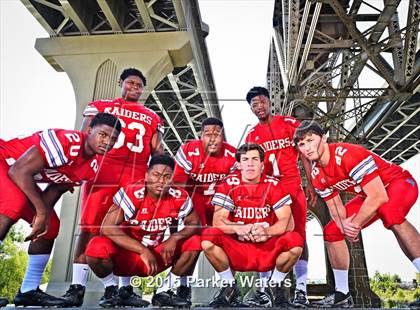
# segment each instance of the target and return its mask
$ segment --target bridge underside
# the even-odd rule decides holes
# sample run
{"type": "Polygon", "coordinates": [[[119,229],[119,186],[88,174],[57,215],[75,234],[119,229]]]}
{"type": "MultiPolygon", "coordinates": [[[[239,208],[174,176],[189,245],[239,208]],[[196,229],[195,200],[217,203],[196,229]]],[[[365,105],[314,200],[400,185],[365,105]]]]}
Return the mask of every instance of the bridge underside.
{"type": "Polygon", "coordinates": [[[420,89],[420,57],[418,36],[420,16],[420,0],[403,1],[397,0],[373,1],[351,0],[325,0],[314,2],[302,0],[276,0],[273,21],[274,30],[270,49],[267,79],[273,101],[273,113],[293,114],[299,118],[315,118],[329,129],[329,138],[363,144],[388,159],[399,164],[419,153],[420,128],[419,99],[418,93],[420,89]]]}

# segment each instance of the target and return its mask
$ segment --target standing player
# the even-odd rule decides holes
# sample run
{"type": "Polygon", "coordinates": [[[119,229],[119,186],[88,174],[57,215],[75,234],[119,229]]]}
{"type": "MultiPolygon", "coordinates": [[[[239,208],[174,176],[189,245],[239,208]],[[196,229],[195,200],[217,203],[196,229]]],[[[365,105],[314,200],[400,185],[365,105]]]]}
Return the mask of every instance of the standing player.
{"type": "MultiPolygon", "coordinates": [[[[188,192],[192,200],[194,208],[200,219],[201,225],[204,227],[212,225],[214,208],[211,204],[211,199],[214,193],[216,183],[224,178],[229,174],[235,171],[236,167],[235,153],[236,149],[224,141],[223,132],[223,123],[219,119],[210,117],[203,121],[201,127],[201,136],[200,140],[194,140],[184,144],[180,147],[175,157],[176,163],[174,177],[174,183],[185,188],[188,192]]],[[[191,296],[191,289],[187,284],[186,277],[183,277],[177,291],[177,295],[185,299],[190,300],[191,296]]],[[[188,275],[192,275],[194,270],[195,264],[194,264],[188,275]]]]}
{"type": "Polygon", "coordinates": [[[97,171],[98,165],[98,154],[102,155],[107,151],[112,148],[117,139],[122,126],[116,117],[101,112],[92,120],[86,133],[72,130],[54,129],[45,130],[26,137],[16,138],[9,141],[0,140],[0,175],[3,191],[0,197],[0,242],[2,242],[12,225],[20,219],[32,224],[32,230],[25,240],[31,240],[28,251],[29,255],[29,262],[21,288],[14,300],[15,306],[58,306],[63,305],[64,300],[49,295],[41,291],[38,287],[43,273],[59,230],[59,220],[53,208],[55,204],[63,193],[85,180],[93,179],[97,171]],[[48,187],[43,192],[35,183],[49,183],[48,187]]]}
{"type": "Polygon", "coordinates": [[[307,159],[314,161],[311,180],[317,192],[325,201],[333,220],[324,227],[324,238],[336,285],[336,291],[321,301],[313,303],[315,307],[353,307],[353,301],[349,291],[348,282],[348,272],[350,260],[349,253],[345,239],[356,242],[361,229],[380,219],[385,227],[393,232],[403,252],[412,262],[416,269],[420,273],[420,236],[418,232],[405,218],[418,197],[418,188],[416,183],[409,172],[396,165],[386,161],[377,155],[358,145],[343,143],[328,144],[322,128],[316,122],[304,121],[296,130],[294,139],[300,151],[307,159]],[[339,195],[340,190],[357,194],[356,198],[344,205],[339,195]]]}
{"type": "Polygon", "coordinates": [[[282,284],[288,272],[298,259],[302,251],[303,240],[297,232],[292,231],[294,226],[290,206],[292,202],[289,194],[284,191],[278,179],[262,174],[264,162],[264,151],[258,144],[243,144],[236,153],[236,159],[239,165],[240,175],[230,175],[217,187],[211,203],[215,206],[213,223],[214,228],[206,228],[202,234],[202,247],[208,259],[218,273],[222,281],[230,285],[222,287],[210,303],[211,307],[230,307],[239,294],[231,269],[238,271],[253,271],[266,272],[275,268],[270,280],[276,284],[273,289],[274,307],[287,307],[288,302],[284,295],[282,284]]]}
{"type": "MultiPolygon", "coordinates": [[[[112,198],[118,189],[120,187],[144,178],[147,167],[147,163],[151,154],[162,152],[161,139],[161,134],[163,130],[161,121],[157,114],[140,103],[138,101],[146,84],[146,79],[140,71],[134,68],[124,69],[120,77],[119,83],[122,93],[122,98],[111,100],[101,100],[90,103],[86,108],[83,114],[85,118],[82,127],[82,131],[92,117],[99,112],[104,112],[112,114],[118,117],[122,125],[122,131],[113,150],[101,159],[99,171],[94,181],[90,182],[83,187],[80,226],[80,234],[77,240],[74,257],[72,285],[63,297],[68,301],[68,306],[82,306],[88,274],[88,267],[84,253],[87,244],[92,237],[99,234],[99,230],[103,219],[112,203],[112,198]]],[[[132,291],[129,278],[120,278],[120,286],[125,288],[128,292],[132,291]]],[[[131,299],[126,299],[127,306],[137,306],[137,299],[141,305],[141,299],[133,293],[131,299]]]]}
{"type": "MultiPolygon", "coordinates": [[[[198,232],[199,220],[187,192],[171,185],[175,160],[165,155],[152,156],[146,176],[145,181],[134,183],[119,189],[113,199],[114,203],[105,217],[101,231],[103,236],[98,236],[91,240],[86,250],[89,266],[105,285],[105,294],[100,301],[100,307],[110,307],[118,305],[126,297],[118,290],[113,274],[123,276],[153,276],[172,266],[174,266],[168,276],[172,278],[165,282],[164,287],[159,288],[152,300],[153,306],[186,307],[190,304],[185,300],[173,294],[172,290],[173,278],[177,275],[182,275],[189,270],[198,256],[200,248],[199,236],[192,236],[198,232]],[[164,242],[165,233],[168,229],[170,233],[169,237],[164,242]]],[[[143,301],[142,306],[147,306],[148,302],[143,301]]]]}
{"type": "MultiPolygon", "coordinates": [[[[293,142],[293,135],[300,122],[293,117],[287,116],[272,115],[268,89],[261,87],[254,87],[248,91],[246,98],[252,110],[260,122],[251,129],[246,138],[246,142],[251,142],[259,144],[265,151],[264,173],[280,179],[282,185],[287,193],[291,194],[292,202],[292,211],[295,223],[295,229],[306,241],[306,217],[307,211],[306,198],[301,185],[301,180],[297,163],[298,159],[299,153],[294,147],[293,142]]],[[[308,248],[305,240],[304,250],[300,259],[295,265],[294,270],[296,277],[296,287],[294,301],[294,305],[300,307],[306,307],[309,303],[307,297],[306,289],[308,256],[308,248]]],[[[306,191],[306,196],[310,198],[311,205],[314,205],[316,201],[316,195],[309,181],[306,191]]],[[[262,292],[256,292],[255,298],[251,298],[249,302],[263,305],[266,298],[262,292]]],[[[311,165],[306,158],[300,157],[308,180],[310,177],[311,165]]],[[[261,274],[261,277],[269,277],[269,274],[261,274]]]]}

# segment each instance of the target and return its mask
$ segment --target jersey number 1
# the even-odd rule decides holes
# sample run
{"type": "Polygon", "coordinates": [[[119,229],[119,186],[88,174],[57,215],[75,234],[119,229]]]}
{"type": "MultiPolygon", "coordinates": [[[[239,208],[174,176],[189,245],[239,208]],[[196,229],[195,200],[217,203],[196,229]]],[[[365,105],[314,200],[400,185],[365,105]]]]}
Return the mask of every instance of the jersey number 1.
{"type": "Polygon", "coordinates": [[[273,154],[270,154],[269,158],[268,158],[271,164],[272,164],[273,172],[273,176],[278,177],[280,176],[280,172],[278,164],[276,160],[276,158],[275,153],[271,153],[273,154]]]}

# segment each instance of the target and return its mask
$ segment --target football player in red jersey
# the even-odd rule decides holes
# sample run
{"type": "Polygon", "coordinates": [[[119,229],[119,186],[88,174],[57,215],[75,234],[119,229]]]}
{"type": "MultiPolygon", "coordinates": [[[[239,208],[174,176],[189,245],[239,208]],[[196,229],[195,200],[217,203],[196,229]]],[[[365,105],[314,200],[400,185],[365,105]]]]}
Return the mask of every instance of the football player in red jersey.
{"type": "MultiPolygon", "coordinates": [[[[187,307],[190,303],[171,292],[176,276],[182,275],[191,268],[191,264],[195,262],[201,248],[199,235],[194,235],[199,232],[199,218],[193,209],[191,200],[185,190],[172,185],[172,180],[174,165],[174,160],[166,155],[158,155],[151,158],[145,180],[122,187],[118,190],[113,199],[113,205],[105,217],[101,230],[102,236],[97,236],[91,240],[86,250],[89,266],[105,285],[105,293],[100,302],[100,306],[109,307],[123,304],[127,294],[121,287],[119,291],[113,275],[128,276],[153,276],[172,266],[172,268],[163,286],[158,289],[152,300],[153,306],[187,307]],[[165,240],[165,232],[168,228],[170,237],[165,240]]],[[[147,302],[143,301],[142,306],[148,306],[147,302]]]]}
{"type": "Polygon", "coordinates": [[[55,204],[63,193],[78,185],[83,181],[93,179],[97,171],[98,165],[98,158],[97,154],[102,155],[112,148],[117,139],[122,126],[116,117],[105,113],[100,113],[92,120],[86,133],[72,130],[50,129],[24,137],[19,137],[8,141],[0,140],[0,174],[3,191],[0,197],[0,242],[4,240],[12,225],[20,219],[32,224],[32,230],[25,240],[31,240],[28,251],[29,255],[29,262],[21,288],[14,300],[15,306],[56,306],[63,305],[63,300],[44,293],[38,287],[43,273],[59,230],[59,220],[53,208],[55,204]],[[36,183],[49,183],[48,187],[42,192],[36,183]]]}
{"type": "Polygon", "coordinates": [[[251,143],[242,145],[237,151],[236,157],[240,174],[229,175],[224,181],[217,186],[212,202],[215,207],[213,222],[213,228],[208,228],[203,231],[201,244],[206,256],[215,269],[226,286],[222,287],[210,303],[211,307],[226,307],[233,306],[239,295],[239,291],[235,283],[231,268],[236,271],[253,271],[264,272],[275,269],[270,279],[273,284],[272,291],[274,299],[274,306],[279,307],[288,306],[288,302],[284,295],[282,284],[287,274],[302,253],[303,239],[300,234],[294,231],[294,223],[290,206],[292,202],[291,196],[285,192],[278,179],[262,174],[264,163],[264,152],[260,145],[251,143]]]}
{"type": "Polygon", "coordinates": [[[393,232],[403,252],[412,262],[416,269],[420,272],[420,235],[414,226],[405,219],[409,211],[416,201],[418,194],[418,186],[409,172],[358,145],[343,143],[328,143],[323,130],[315,121],[304,121],[295,132],[295,142],[299,150],[303,155],[314,163],[311,175],[311,180],[317,192],[325,201],[332,219],[324,228],[324,238],[336,285],[336,290],[333,294],[318,302],[312,303],[316,307],[349,307],[354,304],[348,287],[349,252],[345,240],[356,241],[361,230],[380,218],[385,228],[393,232]],[[355,198],[344,205],[339,195],[341,191],[358,194],[355,198]]]}
{"type": "MultiPolygon", "coordinates": [[[[82,189],[82,195],[80,225],[80,233],[77,239],[74,254],[72,284],[63,297],[68,301],[68,306],[82,306],[89,268],[84,255],[86,246],[91,238],[98,234],[103,219],[112,203],[112,198],[118,189],[120,187],[144,178],[147,167],[147,163],[151,154],[157,154],[163,151],[161,144],[161,135],[163,131],[162,123],[158,115],[138,101],[146,84],[146,79],[140,71],[133,68],[123,70],[118,83],[121,88],[121,97],[113,100],[101,100],[90,103],[85,109],[82,129],[83,131],[91,118],[99,112],[104,112],[112,114],[118,117],[122,125],[122,130],[118,140],[113,149],[101,159],[98,173],[95,180],[84,185],[82,189]]],[[[120,287],[131,285],[129,277],[120,278],[120,287]]],[[[136,306],[137,295],[133,294],[132,306],[136,306]]]]}
{"type": "MultiPolygon", "coordinates": [[[[236,162],[235,157],[236,149],[232,146],[224,141],[222,121],[216,118],[210,117],[203,121],[201,127],[201,138],[184,144],[180,147],[175,157],[176,165],[173,179],[175,184],[185,188],[189,194],[192,200],[194,208],[200,219],[201,224],[203,227],[212,225],[214,208],[211,204],[211,200],[217,182],[236,170],[236,162]]],[[[180,285],[177,290],[177,295],[187,300],[191,300],[191,289],[187,284],[187,277],[182,277],[180,281],[180,285]]],[[[193,265],[188,275],[192,275],[194,270],[195,264],[193,265]]]]}
{"type": "MultiPolygon", "coordinates": [[[[309,198],[311,205],[315,204],[317,196],[312,186],[309,182],[306,188],[306,197],[301,184],[301,180],[297,163],[299,156],[299,152],[294,148],[293,141],[293,135],[300,122],[294,118],[289,116],[272,115],[268,89],[261,87],[253,87],[247,94],[246,98],[250,106],[252,111],[258,119],[259,123],[250,130],[246,138],[246,142],[251,142],[259,144],[265,150],[264,173],[279,178],[286,192],[290,193],[293,202],[291,206],[295,224],[295,231],[301,234],[302,238],[306,239],[306,217],[307,209],[306,198],[309,198]]],[[[294,267],[294,271],[296,276],[296,287],[293,304],[298,307],[306,307],[309,303],[307,297],[306,288],[308,256],[308,248],[306,243],[301,257],[294,267]]],[[[309,180],[311,168],[309,161],[304,157],[300,156],[306,175],[309,180]]],[[[257,294],[249,300],[256,304],[260,298],[261,306],[267,298],[262,294],[257,294]]],[[[269,272],[265,274],[263,272],[260,277],[269,277],[269,272]]]]}

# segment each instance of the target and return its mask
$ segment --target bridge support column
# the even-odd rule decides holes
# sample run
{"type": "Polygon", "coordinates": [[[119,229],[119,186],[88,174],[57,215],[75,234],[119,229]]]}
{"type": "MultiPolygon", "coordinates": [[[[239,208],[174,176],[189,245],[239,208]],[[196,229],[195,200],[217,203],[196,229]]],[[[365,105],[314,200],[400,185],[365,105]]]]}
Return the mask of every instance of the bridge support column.
{"type": "MultiPolygon", "coordinates": [[[[350,290],[354,300],[356,307],[371,308],[376,308],[382,306],[379,298],[371,289],[369,285],[369,279],[363,244],[362,236],[360,236],[360,240],[356,243],[347,242],[350,254],[349,285],[350,290]]],[[[309,295],[314,294],[325,294],[334,290],[335,284],[332,270],[329,261],[326,249],[325,250],[327,277],[327,286],[317,285],[313,285],[309,286],[308,291],[309,295]]],[[[315,208],[309,208],[315,215],[323,227],[330,221],[330,216],[326,205],[319,198],[315,208]]],[[[341,194],[343,203],[350,201],[352,197],[351,195],[341,194]]]]}
{"type": "MultiPolygon", "coordinates": [[[[82,113],[87,103],[93,100],[114,98],[119,96],[120,91],[117,82],[121,71],[128,67],[135,67],[141,70],[147,79],[147,86],[143,97],[144,101],[157,84],[177,67],[184,67],[192,60],[193,56],[189,38],[187,32],[177,31],[179,32],[171,32],[91,36],[63,37],[37,39],[36,48],[57,71],[65,71],[71,80],[75,94],[77,109],[76,128],[80,128],[82,118],[82,113]]],[[[79,231],[78,226],[80,209],[79,204],[79,189],[73,194],[64,196],[60,217],[61,221],[61,230],[55,246],[48,292],[57,296],[63,294],[71,283],[72,277],[73,245],[79,231]]],[[[84,305],[97,305],[99,298],[103,293],[103,286],[91,275],[87,287],[87,292],[84,305]]]]}

